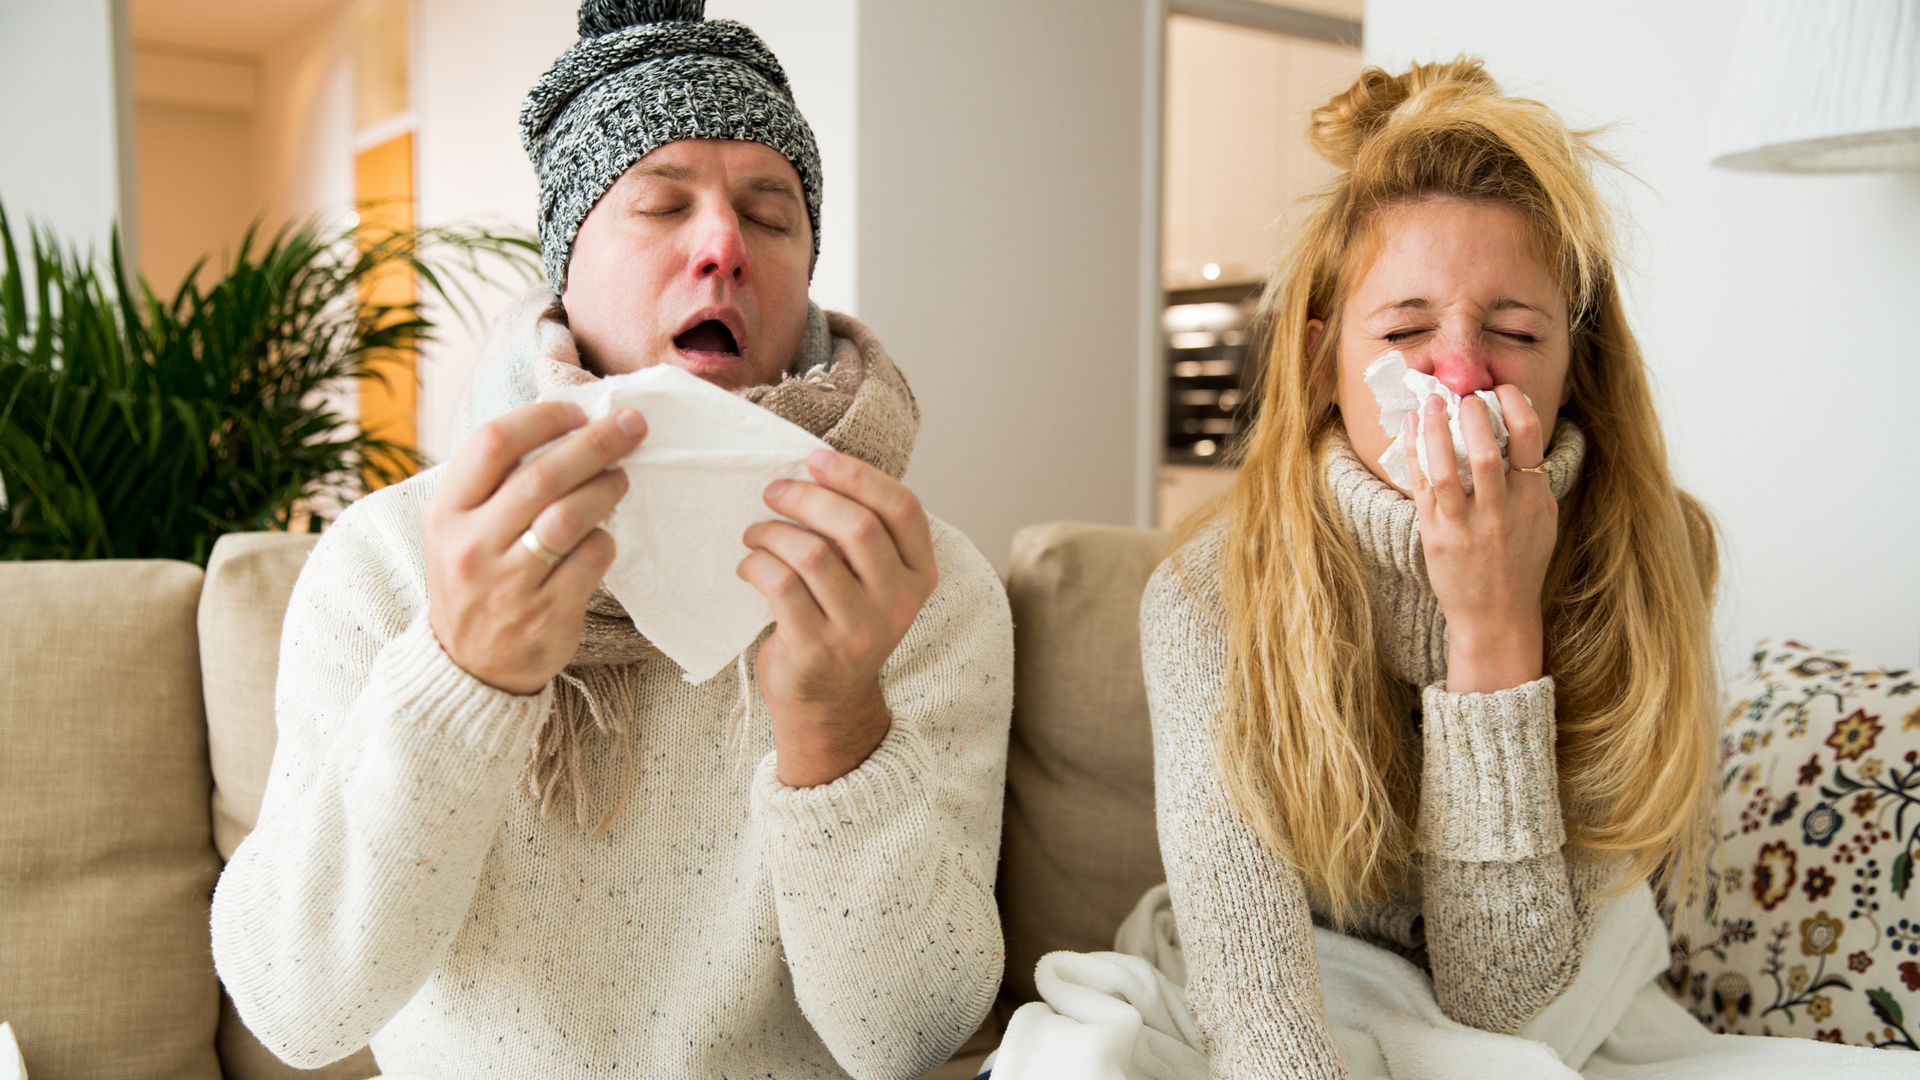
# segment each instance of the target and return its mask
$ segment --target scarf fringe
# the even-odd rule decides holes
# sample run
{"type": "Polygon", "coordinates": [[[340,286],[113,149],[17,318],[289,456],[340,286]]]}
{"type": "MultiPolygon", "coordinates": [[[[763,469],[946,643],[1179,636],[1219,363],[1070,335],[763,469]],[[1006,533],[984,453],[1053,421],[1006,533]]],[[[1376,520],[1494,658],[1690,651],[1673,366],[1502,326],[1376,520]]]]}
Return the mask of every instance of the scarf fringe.
{"type": "MultiPolygon", "coordinates": [[[[574,824],[593,837],[603,836],[624,810],[632,780],[631,719],[635,716],[638,679],[645,660],[633,663],[569,667],[556,676],[553,710],[540,732],[522,780],[528,796],[543,817],[551,817],[558,808],[569,803],[574,824]],[[596,782],[589,782],[587,774],[595,753],[605,755],[596,782]]],[[[748,649],[737,660],[738,693],[729,714],[727,739],[737,771],[748,768],[754,715],[748,649]]]]}
{"type": "Polygon", "coordinates": [[[561,805],[570,802],[575,825],[595,838],[604,834],[623,811],[631,784],[633,766],[629,724],[635,712],[639,673],[645,661],[634,663],[570,667],[556,677],[553,710],[540,732],[523,779],[528,796],[545,818],[561,805]],[[589,783],[586,773],[591,759],[598,752],[606,757],[600,773],[606,782],[589,783]]]}

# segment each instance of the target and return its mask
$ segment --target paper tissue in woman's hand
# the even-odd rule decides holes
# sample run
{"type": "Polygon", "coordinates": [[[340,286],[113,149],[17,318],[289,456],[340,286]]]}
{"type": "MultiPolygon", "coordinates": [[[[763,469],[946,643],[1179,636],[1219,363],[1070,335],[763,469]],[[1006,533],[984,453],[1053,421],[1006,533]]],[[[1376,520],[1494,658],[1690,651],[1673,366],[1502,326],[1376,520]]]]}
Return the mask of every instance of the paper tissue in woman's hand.
{"type": "MultiPolygon", "coordinates": [[[[1407,368],[1402,354],[1396,350],[1382,355],[1365,370],[1364,381],[1373,392],[1380,409],[1379,424],[1393,440],[1379,461],[1391,482],[1405,490],[1413,489],[1406,463],[1403,429],[1405,415],[1412,413],[1420,418],[1422,435],[1427,418],[1421,408],[1430,396],[1440,396],[1446,405],[1446,415],[1454,453],[1454,467],[1466,493],[1471,494],[1475,488],[1460,422],[1460,406],[1463,399],[1436,378],[1407,368]]],[[[1491,391],[1476,391],[1474,395],[1486,404],[1495,438],[1505,466],[1509,436],[1498,397],[1491,391]]],[[[1426,439],[1418,438],[1416,448],[1422,472],[1430,480],[1434,471],[1428,460],[1426,439]]]]}
{"type": "Polygon", "coordinates": [[[649,430],[637,449],[621,461],[631,485],[604,526],[616,542],[617,554],[604,582],[646,638],[683,669],[687,682],[704,683],[733,661],[773,619],[765,598],[735,573],[748,551],[741,537],[750,524],[779,517],[764,503],[765,488],[776,479],[809,479],[805,458],[829,444],[778,416],[672,365],[663,364],[540,395],[540,400],[571,401],[581,406],[592,421],[621,408],[634,408],[645,417],[649,430]]]}

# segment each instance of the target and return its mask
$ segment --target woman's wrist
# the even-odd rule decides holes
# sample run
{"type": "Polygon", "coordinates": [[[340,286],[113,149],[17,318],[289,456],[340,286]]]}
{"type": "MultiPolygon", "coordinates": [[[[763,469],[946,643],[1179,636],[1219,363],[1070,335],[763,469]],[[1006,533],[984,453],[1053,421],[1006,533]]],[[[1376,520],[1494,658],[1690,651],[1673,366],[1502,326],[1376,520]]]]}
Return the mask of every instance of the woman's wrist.
{"type": "Polygon", "coordinates": [[[1490,693],[1514,688],[1539,679],[1544,673],[1544,628],[1539,613],[1495,621],[1485,626],[1449,624],[1446,690],[1452,693],[1490,693]]]}

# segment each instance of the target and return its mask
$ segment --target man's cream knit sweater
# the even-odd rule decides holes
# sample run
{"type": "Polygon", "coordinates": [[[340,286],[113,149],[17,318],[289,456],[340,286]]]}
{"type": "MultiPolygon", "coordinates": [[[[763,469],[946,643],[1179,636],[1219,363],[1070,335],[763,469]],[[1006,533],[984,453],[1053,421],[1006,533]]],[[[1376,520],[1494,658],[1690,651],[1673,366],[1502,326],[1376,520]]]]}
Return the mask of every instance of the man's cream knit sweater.
{"type": "Polygon", "coordinates": [[[746,749],[729,744],[728,720],[740,693],[738,668],[693,686],[664,658],[642,668],[633,729],[635,772],[625,811],[605,836],[588,836],[564,812],[543,818],[518,784],[553,691],[522,698],[480,684],[448,659],[429,632],[421,514],[440,469],[359,501],[324,535],[299,580],[285,624],[277,699],[280,737],[259,823],[222,876],[212,911],[216,964],[249,1027],[286,1060],[312,1068],[371,1043],[385,1074],[424,1077],[914,1077],[940,1063],[985,1015],[1002,976],[1002,940],[993,897],[1011,694],[1011,626],[995,572],[956,530],[932,523],[941,582],[881,675],[895,725],[880,747],[855,772],[819,789],[790,789],[777,782],[764,704],[756,696],[746,749]]]}
{"type": "MultiPolygon", "coordinates": [[[[1445,692],[1446,625],[1426,579],[1414,504],[1377,478],[1337,439],[1327,458],[1327,477],[1351,533],[1371,565],[1390,620],[1389,661],[1399,679],[1421,688],[1421,720],[1409,720],[1408,737],[1422,741],[1423,757],[1418,833],[1424,871],[1410,894],[1364,915],[1350,930],[1420,958],[1430,966],[1439,1003],[1457,1021],[1492,1031],[1515,1031],[1565,989],[1579,969],[1602,876],[1594,867],[1567,859],[1556,772],[1554,692],[1549,677],[1490,695],[1445,692]]],[[[1186,581],[1169,561],[1149,583],[1142,610],[1143,655],[1154,731],[1159,835],[1189,973],[1188,994],[1214,1076],[1225,1079],[1345,1077],[1322,998],[1312,933],[1316,910],[1297,872],[1267,849],[1229,802],[1215,766],[1212,738],[1225,664],[1216,529],[1180,551],[1186,581]]],[[[1585,440],[1572,423],[1560,423],[1548,461],[1554,494],[1564,502],[1578,475],[1585,440]]]]}

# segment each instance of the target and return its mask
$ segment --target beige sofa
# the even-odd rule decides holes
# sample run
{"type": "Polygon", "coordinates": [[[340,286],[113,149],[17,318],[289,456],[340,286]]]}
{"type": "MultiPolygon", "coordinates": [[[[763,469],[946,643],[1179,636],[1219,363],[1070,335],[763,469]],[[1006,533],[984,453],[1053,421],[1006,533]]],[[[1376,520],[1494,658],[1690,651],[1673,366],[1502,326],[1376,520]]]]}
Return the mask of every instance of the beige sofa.
{"type": "MultiPolygon", "coordinates": [[[[315,1073],[279,1064],[246,1030],[219,989],[210,954],[207,910],[217,874],[256,818],[273,747],[272,692],[280,625],[291,588],[314,538],[280,533],[224,537],[206,568],[156,561],[0,564],[0,922],[0,1021],[11,1022],[33,1080],[278,1080],[298,1076],[362,1080],[378,1071],[366,1052],[315,1073]]],[[[1033,997],[1033,963],[1052,948],[1103,949],[1139,895],[1162,878],[1152,811],[1151,751],[1138,656],[1136,605],[1164,542],[1157,532],[1055,523],[1016,536],[1008,588],[1016,626],[1016,690],[999,892],[1009,954],[1003,1002],[983,1029],[936,1077],[971,1078],[1010,1009],[1033,997]]]]}

